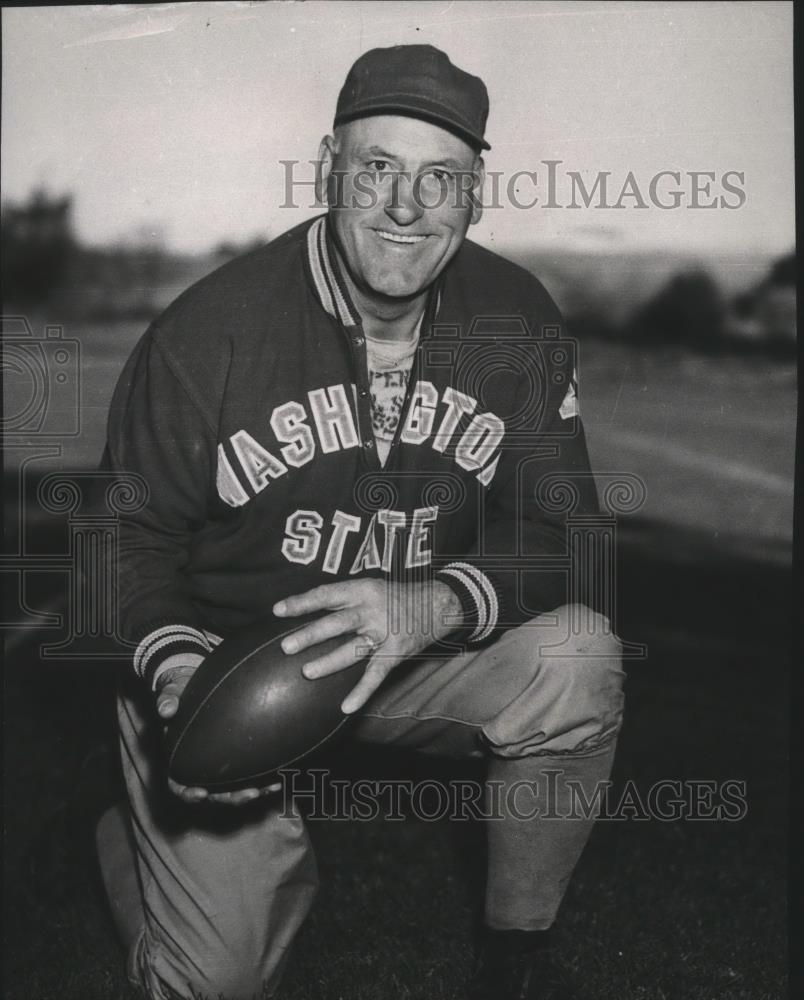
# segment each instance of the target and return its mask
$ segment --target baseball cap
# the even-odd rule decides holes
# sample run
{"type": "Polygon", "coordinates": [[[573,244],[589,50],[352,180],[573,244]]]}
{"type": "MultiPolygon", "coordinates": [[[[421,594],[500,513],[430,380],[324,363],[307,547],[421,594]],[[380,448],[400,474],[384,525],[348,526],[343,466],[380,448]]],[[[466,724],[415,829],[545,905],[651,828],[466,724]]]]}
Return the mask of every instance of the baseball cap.
{"type": "Polygon", "coordinates": [[[488,92],[482,80],[456,67],[444,52],[430,45],[402,45],[385,48],[375,48],[360,56],[350,70],[338,97],[334,126],[362,117],[381,114],[396,114],[418,118],[436,124],[457,135],[476,149],[491,149],[484,136],[489,107],[488,92]]]}

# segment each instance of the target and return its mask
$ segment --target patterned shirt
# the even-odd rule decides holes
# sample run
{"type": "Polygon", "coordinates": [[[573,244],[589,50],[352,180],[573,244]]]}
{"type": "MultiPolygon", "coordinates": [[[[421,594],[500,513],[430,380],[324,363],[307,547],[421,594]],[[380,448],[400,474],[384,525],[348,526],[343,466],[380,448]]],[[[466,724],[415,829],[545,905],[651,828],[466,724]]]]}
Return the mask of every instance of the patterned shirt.
{"type": "Polygon", "coordinates": [[[378,456],[384,467],[397,429],[419,338],[421,319],[412,339],[401,341],[390,341],[366,336],[367,362],[369,371],[372,408],[372,421],[378,456]]]}

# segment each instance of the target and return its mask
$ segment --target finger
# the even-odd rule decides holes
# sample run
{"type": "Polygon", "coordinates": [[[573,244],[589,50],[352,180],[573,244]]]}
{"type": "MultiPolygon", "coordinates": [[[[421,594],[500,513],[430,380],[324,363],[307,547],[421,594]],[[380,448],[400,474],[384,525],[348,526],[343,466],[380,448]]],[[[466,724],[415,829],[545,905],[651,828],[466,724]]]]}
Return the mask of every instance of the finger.
{"type": "Polygon", "coordinates": [[[341,706],[341,711],[347,714],[351,714],[359,710],[364,705],[380,686],[394,665],[393,661],[384,661],[374,658],[369,663],[363,676],[356,686],[347,696],[341,706]]]}
{"type": "Polygon", "coordinates": [[[260,797],[260,791],[256,788],[249,788],[234,792],[210,793],[209,800],[211,802],[229,806],[236,806],[243,805],[260,797]]]}
{"type": "Polygon", "coordinates": [[[180,698],[186,685],[186,681],[177,680],[179,681],[172,681],[164,686],[157,696],[157,712],[161,718],[170,718],[177,713],[180,698]]]}
{"type": "Polygon", "coordinates": [[[159,716],[164,719],[168,719],[174,716],[178,709],[180,694],[181,692],[174,686],[168,684],[157,697],[157,711],[159,716]]]}
{"type": "Polygon", "coordinates": [[[160,698],[157,704],[157,709],[159,716],[163,719],[169,719],[173,717],[178,710],[178,697],[165,696],[160,698]]]}
{"type": "Polygon", "coordinates": [[[273,794],[282,790],[282,783],[275,783],[268,786],[259,789],[261,795],[273,794]]]}
{"type": "Polygon", "coordinates": [[[185,802],[189,804],[194,804],[203,801],[208,797],[208,793],[206,789],[199,787],[192,787],[180,785],[172,779],[168,778],[168,783],[170,790],[185,802]]]}
{"type": "Polygon", "coordinates": [[[276,603],[273,607],[273,613],[279,617],[299,615],[308,612],[317,610],[336,609],[343,606],[348,599],[349,592],[352,588],[350,582],[343,583],[339,582],[319,586],[301,594],[291,596],[276,603]]]}
{"type": "Polygon", "coordinates": [[[330,675],[346,668],[358,662],[361,658],[357,651],[362,640],[358,636],[347,642],[328,654],[309,661],[302,667],[302,673],[307,679],[314,680],[330,675]]]}
{"type": "Polygon", "coordinates": [[[194,668],[179,668],[168,672],[158,688],[156,704],[158,713],[161,718],[167,719],[175,715],[178,709],[179,700],[190,678],[194,672],[194,668]]]}
{"type": "Polygon", "coordinates": [[[355,609],[346,609],[323,617],[299,629],[291,635],[286,637],[281,643],[283,651],[288,654],[298,652],[328,639],[354,631],[358,627],[359,615],[355,609]]]}

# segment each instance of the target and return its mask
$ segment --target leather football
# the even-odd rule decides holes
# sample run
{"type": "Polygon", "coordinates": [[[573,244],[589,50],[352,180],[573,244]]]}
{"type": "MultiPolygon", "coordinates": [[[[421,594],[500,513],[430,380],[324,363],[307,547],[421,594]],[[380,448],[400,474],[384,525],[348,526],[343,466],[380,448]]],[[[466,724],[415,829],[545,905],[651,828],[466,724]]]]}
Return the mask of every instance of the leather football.
{"type": "Polygon", "coordinates": [[[283,638],[318,616],[307,616],[290,619],[271,618],[251,625],[227,637],[198,667],[181,695],[178,711],[167,726],[168,775],[181,785],[203,787],[213,792],[268,785],[280,769],[296,767],[328,744],[350,717],[341,712],[340,704],[358,682],[368,662],[368,657],[337,673],[310,681],[301,673],[304,664],[349,642],[361,642],[354,634],[337,636],[295,654],[284,654],[280,644],[283,638]]]}

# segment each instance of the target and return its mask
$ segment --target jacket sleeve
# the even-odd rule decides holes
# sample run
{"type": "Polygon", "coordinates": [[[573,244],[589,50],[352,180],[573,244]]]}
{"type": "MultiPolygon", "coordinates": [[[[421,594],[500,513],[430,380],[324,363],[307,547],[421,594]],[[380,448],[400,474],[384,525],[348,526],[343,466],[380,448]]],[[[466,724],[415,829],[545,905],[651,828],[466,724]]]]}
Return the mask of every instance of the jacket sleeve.
{"type": "Polygon", "coordinates": [[[482,528],[465,557],[442,564],[435,574],[454,590],[461,602],[464,625],[452,639],[473,645],[498,637],[499,633],[571,601],[593,604],[598,571],[596,547],[592,546],[584,559],[573,558],[568,536],[568,516],[599,514],[597,493],[590,466],[583,426],[577,411],[577,381],[571,359],[558,369],[546,367],[543,380],[545,404],[538,417],[512,435],[507,432],[497,471],[483,499],[480,520],[482,528]]]}
{"type": "Polygon", "coordinates": [[[182,655],[188,663],[209,652],[217,638],[206,632],[188,592],[186,571],[193,533],[206,520],[215,448],[215,431],[176,374],[176,366],[157,342],[153,328],[143,337],[122,372],[110,408],[105,462],[114,473],[139,475],[147,498],[140,510],[120,517],[118,560],[118,608],[120,637],[135,646],[134,669],[152,687],[165,659],[182,655]]]}

